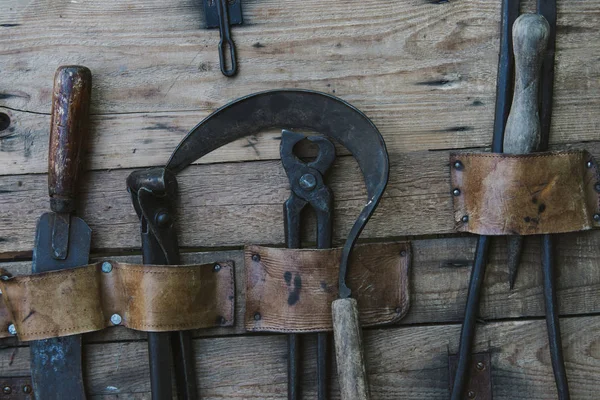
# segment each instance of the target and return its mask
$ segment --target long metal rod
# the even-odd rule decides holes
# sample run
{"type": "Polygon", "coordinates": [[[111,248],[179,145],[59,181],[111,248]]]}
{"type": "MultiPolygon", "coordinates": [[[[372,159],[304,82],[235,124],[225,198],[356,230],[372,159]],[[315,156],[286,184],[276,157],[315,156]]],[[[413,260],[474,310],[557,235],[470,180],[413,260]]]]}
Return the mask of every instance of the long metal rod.
{"type": "Polygon", "coordinates": [[[454,384],[451,395],[451,400],[461,400],[463,397],[464,387],[469,374],[469,367],[473,340],[475,333],[475,327],[477,316],[479,309],[479,303],[482,284],[484,278],[490,241],[490,237],[486,236],[480,236],[478,240],[474,264],[469,285],[467,303],[465,312],[465,316],[461,332],[457,367],[455,377],[454,384]]]}
{"type": "MultiPolygon", "coordinates": [[[[492,145],[492,152],[501,153],[503,146],[504,132],[512,100],[514,69],[514,57],[512,49],[512,26],[519,14],[520,0],[503,0],[502,6],[501,35],[497,81],[495,115],[492,145]]],[[[482,284],[484,279],[489,247],[490,238],[486,236],[479,236],[476,253],[468,291],[464,322],[462,326],[458,357],[458,363],[451,395],[451,400],[461,400],[468,375],[477,315],[482,284]]]]}
{"type": "Polygon", "coordinates": [[[542,262],[544,286],[544,295],[546,314],[546,321],[551,359],[559,400],[569,400],[570,396],[562,348],[556,291],[555,290],[555,265],[553,253],[553,235],[545,234],[542,239],[542,262]]]}

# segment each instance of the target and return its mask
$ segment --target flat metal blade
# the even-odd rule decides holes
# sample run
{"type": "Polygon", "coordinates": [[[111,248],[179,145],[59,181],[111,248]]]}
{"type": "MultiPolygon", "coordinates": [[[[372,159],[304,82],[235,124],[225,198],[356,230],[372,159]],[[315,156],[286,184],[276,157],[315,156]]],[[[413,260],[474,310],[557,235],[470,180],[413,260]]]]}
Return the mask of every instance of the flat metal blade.
{"type": "MultiPolygon", "coordinates": [[[[48,400],[71,399],[85,399],[82,371],[82,344],[81,335],[75,335],[64,337],[30,342],[32,383],[36,398],[48,400]]],[[[37,226],[35,245],[33,252],[32,272],[37,273],[88,265],[91,241],[91,229],[82,219],[70,215],[68,252],[65,258],[61,260],[55,259],[52,244],[52,235],[55,217],[61,218],[57,214],[50,212],[42,215],[37,226]]]]}
{"type": "MultiPolygon", "coordinates": [[[[220,24],[217,1],[222,1],[220,0],[204,0],[204,6],[206,21],[206,29],[219,28],[220,24]]],[[[226,1],[229,20],[229,25],[239,25],[243,24],[243,20],[241,4],[241,0],[224,0],[226,1]]]]}

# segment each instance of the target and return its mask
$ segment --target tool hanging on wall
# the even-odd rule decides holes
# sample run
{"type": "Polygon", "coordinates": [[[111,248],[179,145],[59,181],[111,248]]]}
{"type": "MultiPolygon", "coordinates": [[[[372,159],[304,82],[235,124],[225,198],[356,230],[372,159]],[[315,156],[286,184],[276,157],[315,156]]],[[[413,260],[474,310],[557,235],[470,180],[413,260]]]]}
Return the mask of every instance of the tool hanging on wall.
{"type": "MultiPolygon", "coordinates": [[[[515,93],[502,144],[499,139],[503,133],[495,128],[493,152],[499,152],[503,148],[506,153],[522,154],[546,149],[548,141],[552,103],[556,25],[556,7],[555,0],[546,1],[538,0],[538,11],[541,15],[522,15],[513,26],[515,60],[517,69],[515,93]],[[541,122],[538,118],[538,104],[541,104],[541,122]],[[542,96],[539,102],[540,91],[542,96]]],[[[548,234],[543,234],[542,264],[544,273],[544,292],[546,307],[546,317],[552,363],[559,400],[569,400],[569,392],[561,345],[554,272],[554,260],[552,252],[552,237],[548,234]]],[[[470,283],[464,322],[460,340],[459,359],[451,399],[456,400],[461,398],[464,391],[464,384],[467,374],[475,326],[475,317],[479,303],[479,295],[485,272],[489,240],[488,236],[480,236],[477,247],[474,266],[470,283]]],[[[514,285],[523,240],[518,236],[508,236],[510,284],[511,290],[514,285]]],[[[519,1],[506,1],[503,7],[503,21],[508,21],[518,13],[519,1]]],[[[501,118],[497,101],[496,123],[501,118]]],[[[463,166],[458,163],[452,167],[459,170],[463,166]]],[[[501,66],[505,65],[501,55],[501,66]]],[[[501,67],[499,75],[504,71],[501,67]]]]}
{"type": "Polygon", "coordinates": [[[204,5],[206,24],[206,29],[219,28],[220,38],[218,48],[220,67],[222,74],[228,77],[233,77],[237,72],[237,61],[235,44],[231,37],[230,25],[239,25],[243,24],[243,20],[241,4],[241,0],[204,0],[204,5]],[[229,49],[230,65],[229,69],[227,66],[227,49],[229,49]]]}
{"type": "MultiPolygon", "coordinates": [[[[91,240],[91,230],[85,221],[73,214],[76,208],[76,195],[78,191],[81,165],[81,157],[88,132],[88,121],[92,82],[92,75],[88,68],[80,66],[63,66],[58,69],[54,79],[48,164],[48,185],[52,212],[42,214],[38,222],[33,253],[32,272],[37,273],[71,268],[88,264],[91,240]]],[[[82,373],[82,335],[73,335],[65,337],[47,339],[31,342],[30,347],[33,391],[36,398],[49,400],[73,398],[84,399],[85,395],[82,373]]]]}
{"type": "Polygon", "coordinates": [[[334,139],[347,148],[357,161],[364,177],[368,199],[348,235],[342,251],[339,275],[339,298],[332,305],[335,345],[342,400],[367,399],[368,390],[356,300],[351,298],[351,292],[346,283],[350,255],[359,236],[380,201],[387,184],[389,169],[388,155],[382,136],[372,122],[360,111],[338,98],[318,92],[299,90],[276,90],[254,94],[235,101],[214,112],[188,133],[171,156],[166,169],[176,174],[201,157],[230,142],[271,128],[306,129],[334,139]]]}
{"type": "MultiPolygon", "coordinates": [[[[315,212],[317,221],[317,248],[322,249],[332,248],[332,195],[330,189],[324,184],[324,176],[335,160],[335,148],[332,142],[323,136],[306,136],[283,129],[280,150],[281,160],[289,180],[292,193],[284,205],[284,214],[286,243],[288,248],[300,249],[301,241],[301,215],[306,206],[310,205],[315,212]],[[306,163],[300,160],[294,153],[294,147],[305,138],[318,146],[318,153],[314,161],[306,163]]],[[[301,397],[299,389],[300,385],[298,374],[300,366],[300,338],[298,334],[292,332],[288,337],[288,400],[296,400],[301,397]]],[[[327,400],[327,384],[328,334],[320,331],[317,335],[317,400],[327,400]]],[[[299,300],[295,297],[287,300],[289,305],[293,306],[293,302],[299,300]]]]}
{"type": "MultiPolygon", "coordinates": [[[[178,241],[174,225],[173,204],[176,198],[177,184],[175,177],[163,168],[154,168],[143,171],[135,171],[127,178],[127,188],[131,195],[134,207],[140,219],[142,243],[142,256],[144,265],[175,265],[180,264],[178,241]]],[[[172,398],[171,357],[174,361],[177,390],[180,399],[194,400],[197,398],[195,373],[194,366],[195,361],[192,349],[192,338],[190,330],[177,332],[148,332],[148,342],[152,399],[157,400],[172,398]]]]}

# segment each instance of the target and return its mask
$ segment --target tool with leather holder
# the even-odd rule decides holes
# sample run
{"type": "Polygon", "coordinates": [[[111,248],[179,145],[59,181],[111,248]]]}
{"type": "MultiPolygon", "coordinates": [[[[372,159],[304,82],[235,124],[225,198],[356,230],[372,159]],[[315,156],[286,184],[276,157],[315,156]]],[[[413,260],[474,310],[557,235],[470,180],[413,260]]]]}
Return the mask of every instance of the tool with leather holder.
{"type": "MultiPolygon", "coordinates": [[[[597,191],[594,184],[598,181],[597,164],[587,152],[573,152],[535,153],[547,147],[551,115],[556,14],[555,2],[539,0],[537,14],[525,14],[518,18],[512,27],[516,70],[514,96],[502,143],[505,155],[453,154],[451,158],[454,202],[458,230],[480,234],[470,285],[459,351],[459,360],[451,399],[459,400],[463,396],[474,332],[474,325],[487,258],[489,235],[508,235],[510,283],[511,289],[514,285],[523,235],[542,234],[542,267],[544,275],[544,294],[549,345],[558,398],[562,400],[569,399],[569,392],[561,345],[555,279],[552,233],[568,232],[596,228],[600,220],[597,191]],[[538,112],[541,104],[541,122],[538,112]]],[[[508,1],[504,4],[511,9],[510,16],[516,16],[519,1],[508,1]]],[[[499,152],[497,137],[496,130],[493,150],[499,152]]]]}
{"type": "MultiPolygon", "coordinates": [[[[50,138],[48,164],[48,185],[52,212],[43,214],[38,222],[33,253],[32,272],[39,273],[76,267],[88,264],[91,240],[91,230],[85,221],[73,214],[76,208],[76,195],[78,190],[81,165],[81,157],[88,132],[88,122],[92,77],[89,69],[82,66],[65,66],[58,68],[55,77],[52,104],[50,138]]],[[[49,338],[30,343],[32,384],[37,399],[85,399],[85,393],[82,374],[82,341],[81,334],[57,338],[49,338]]],[[[15,333],[19,333],[18,326],[15,333]]]]}
{"type": "MultiPolygon", "coordinates": [[[[306,136],[283,129],[280,150],[282,163],[289,179],[292,192],[289,198],[284,205],[284,214],[286,243],[288,248],[297,249],[301,246],[301,215],[306,206],[310,206],[315,212],[317,223],[317,248],[321,249],[332,248],[332,194],[329,188],[325,185],[324,176],[335,160],[335,148],[332,142],[323,136],[306,136]],[[318,152],[315,160],[310,162],[303,162],[294,153],[294,147],[305,138],[318,146],[318,152]]],[[[290,333],[288,337],[288,399],[293,400],[300,398],[298,372],[300,361],[300,337],[295,333],[290,333]]],[[[326,332],[318,332],[317,337],[317,399],[322,400],[327,399],[327,382],[328,336],[326,332]]],[[[297,293],[288,298],[288,304],[292,305],[300,299],[297,293]]]]}

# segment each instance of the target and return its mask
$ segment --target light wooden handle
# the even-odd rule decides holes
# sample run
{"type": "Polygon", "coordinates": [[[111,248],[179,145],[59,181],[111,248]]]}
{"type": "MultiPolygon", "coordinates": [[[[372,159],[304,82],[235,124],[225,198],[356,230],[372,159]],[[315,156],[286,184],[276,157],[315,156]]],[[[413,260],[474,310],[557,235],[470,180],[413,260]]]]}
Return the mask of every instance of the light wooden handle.
{"type": "Polygon", "coordinates": [[[335,300],[332,304],[332,310],[335,346],[338,376],[341,396],[341,400],[368,400],[370,395],[365,365],[364,355],[362,345],[362,334],[359,319],[357,303],[355,299],[348,298],[335,300]]]}
{"type": "Polygon", "coordinates": [[[92,82],[91,72],[88,68],[81,66],[63,66],[58,68],[55,75],[52,103],[48,166],[48,184],[52,212],[72,212],[75,208],[75,196],[78,189],[78,178],[80,167],[81,154],[87,131],[92,82]]]}
{"type": "Polygon", "coordinates": [[[550,26],[543,16],[536,14],[522,14],[515,22],[512,29],[515,60],[515,84],[513,100],[505,132],[503,149],[505,153],[516,154],[526,154],[537,150],[539,146],[541,133],[538,104],[538,92],[541,66],[546,49],[550,32],[550,26]]]}

